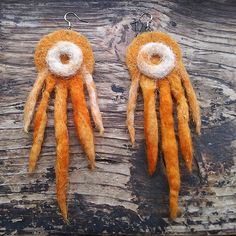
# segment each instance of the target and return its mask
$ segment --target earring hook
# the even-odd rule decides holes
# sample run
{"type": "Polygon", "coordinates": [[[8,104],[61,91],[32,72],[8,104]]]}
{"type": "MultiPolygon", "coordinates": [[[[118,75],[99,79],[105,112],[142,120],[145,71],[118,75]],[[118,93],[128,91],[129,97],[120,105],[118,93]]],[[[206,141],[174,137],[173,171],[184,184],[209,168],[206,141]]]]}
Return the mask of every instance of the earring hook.
{"type": "Polygon", "coordinates": [[[134,17],[134,21],[131,24],[133,29],[136,33],[137,34],[141,32],[150,31],[151,29],[150,25],[153,19],[153,17],[150,13],[144,12],[140,17],[136,19],[134,17]],[[145,22],[142,22],[141,20],[144,16],[148,16],[149,18],[150,19],[145,22]]]}
{"type": "Polygon", "coordinates": [[[71,14],[78,18],[81,22],[89,23],[86,21],[81,19],[76,13],[72,12],[68,12],[64,15],[64,19],[68,24],[68,29],[71,29],[72,28],[71,23],[67,18],[67,15],[71,14]]]}
{"type": "Polygon", "coordinates": [[[148,28],[153,19],[153,16],[149,13],[145,12],[140,16],[139,20],[141,20],[144,16],[148,16],[150,19],[151,20],[147,21],[147,28],[148,28]]]}

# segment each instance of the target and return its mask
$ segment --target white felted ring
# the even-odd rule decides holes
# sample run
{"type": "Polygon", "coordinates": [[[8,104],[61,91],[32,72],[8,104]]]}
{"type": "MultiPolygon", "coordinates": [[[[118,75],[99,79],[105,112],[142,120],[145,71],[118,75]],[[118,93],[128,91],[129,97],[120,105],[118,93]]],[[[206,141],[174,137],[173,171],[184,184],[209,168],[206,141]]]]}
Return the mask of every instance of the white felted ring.
{"type": "Polygon", "coordinates": [[[80,68],[83,61],[83,54],[81,49],[75,44],[71,42],[67,41],[60,41],[48,51],[46,58],[47,63],[51,72],[59,76],[66,77],[68,77],[74,75],[79,69],[80,68]],[[70,58],[67,64],[62,64],[60,56],[62,55],[66,55],[70,58]]]}
{"type": "Polygon", "coordinates": [[[174,69],[175,65],[175,56],[172,50],[166,45],[162,43],[157,43],[151,42],[153,43],[148,43],[141,47],[141,48],[138,54],[137,61],[137,65],[140,71],[145,75],[154,79],[160,79],[165,77],[166,76],[174,69]],[[157,55],[160,57],[161,61],[159,64],[150,64],[146,62],[144,58],[144,54],[148,55],[148,59],[149,61],[152,56],[157,55]]]}

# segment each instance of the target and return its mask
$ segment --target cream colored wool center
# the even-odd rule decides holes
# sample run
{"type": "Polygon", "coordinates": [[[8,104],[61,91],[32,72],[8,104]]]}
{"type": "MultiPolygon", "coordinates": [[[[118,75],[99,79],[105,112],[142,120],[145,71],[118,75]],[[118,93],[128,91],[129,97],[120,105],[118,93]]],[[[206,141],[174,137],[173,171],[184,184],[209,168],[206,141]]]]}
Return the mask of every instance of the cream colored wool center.
{"type": "Polygon", "coordinates": [[[46,61],[49,67],[49,69],[52,73],[62,77],[68,77],[74,75],[80,68],[83,61],[83,54],[81,49],[75,44],[71,42],[67,41],[60,41],[54,45],[48,52],[46,57],[46,61]],[[69,60],[67,64],[63,64],[61,60],[61,55],[67,55],[69,59],[69,60]]]}
{"type": "Polygon", "coordinates": [[[138,54],[137,61],[137,65],[140,71],[145,75],[154,79],[161,79],[165,77],[174,69],[175,65],[175,56],[171,48],[166,45],[162,43],[158,43],[150,42],[152,43],[148,43],[141,47],[141,48],[138,54]],[[144,57],[145,53],[148,57],[149,62],[151,58],[151,57],[157,54],[160,58],[160,63],[156,65],[157,64],[153,64],[147,63],[145,58],[144,57]]]}

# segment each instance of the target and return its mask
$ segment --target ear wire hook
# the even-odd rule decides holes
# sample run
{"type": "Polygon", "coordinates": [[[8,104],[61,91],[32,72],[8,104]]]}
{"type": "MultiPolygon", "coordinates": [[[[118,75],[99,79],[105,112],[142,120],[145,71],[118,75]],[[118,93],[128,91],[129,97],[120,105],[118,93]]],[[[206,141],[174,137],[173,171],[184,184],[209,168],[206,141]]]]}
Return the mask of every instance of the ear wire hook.
{"type": "Polygon", "coordinates": [[[71,14],[78,18],[81,22],[89,23],[86,21],[81,19],[76,13],[72,12],[68,12],[64,15],[64,19],[68,24],[68,29],[71,29],[72,28],[71,23],[67,18],[67,15],[71,14]]]}
{"type": "Polygon", "coordinates": [[[149,28],[151,21],[152,23],[153,17],[150,13],[145,12],[145,13],[142,14],[139,19],[140,21],[144,16],[148,16],[150,19],[151,20],[147,21],[147,28],[149,28]]]}
{"type": "Polygon", "coordinates": [[[131,24],[134,31],[136,32],[140,33],[141,32],[149,31],[151,29],[150,26],[151,23],[153,19],[153,17],[150,13],[144,12],[139,18],[135,19],[134,20],[131,24]],[[143,22],[141,20],[144,16],[148,16],[150,18],[149,21],[143,22]]]}

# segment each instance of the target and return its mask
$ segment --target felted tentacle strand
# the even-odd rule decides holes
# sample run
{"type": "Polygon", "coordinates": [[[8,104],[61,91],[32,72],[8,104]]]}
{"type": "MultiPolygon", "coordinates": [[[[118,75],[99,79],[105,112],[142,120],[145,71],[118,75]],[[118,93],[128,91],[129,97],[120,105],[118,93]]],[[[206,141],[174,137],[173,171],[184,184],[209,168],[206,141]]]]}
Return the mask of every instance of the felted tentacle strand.
{"type": "Polygon", "coordinates": [[[74,121],[78,137],[83,147],[88,159],[90,163],[90,167],[93,169],[95,166],[95,159],[94,140],[93,131],[91,125],[88,109],[87,107],[83,90],[83,82],[81,77],[77,76],[71,81],[70,86],[70,90],[72,102],[73,110],[74,121]]]}
{"type": "Polygon", "coordinates": [[[200,110],[196,95],[193,88],[187,72],[183,64],[181,64],[180,67],[180,74],[182,82],[186,92],[190,108],[193,120],[195,124],[197,134],[200,134],[201,132],[201,119],[200,110]]]}
{"type": "Polygon", "coordinates": [[[173,109],[171,93],[169,83],[166,79],[163,79],[158,82],[160,94],[160,112],[162,144],[162,150],[164,155],[164,159],[166,164],[166,171],[169,184],[170,188],[170,194],[169,198],[170,204],[170,215],[172,219],[176,218],[178,210],[178,199],[180,184],[179,166],[178,161],[178,153],[177,146],[174,129],[173,109]]]}
{"type": "Polygon", "coordinates": [[[169,81],[172,94],[177,104],[177,112],[179,140],[180,142],[181,151],[187,165],[189,171],[193,170],[192,169],[192,158],[193,154],[192,145],[192,140],[190,131],[189,126],[189,111],[187,102],[185,96],[181,81],[177,74],[171,73],[173,74],[167,77],[169,81]]]}
{"type": "Polygon", "coordinates": [[[31,122],[33,115],[34,111],[38,96],[41,90],[48,72],[47,70],[43,70],[42,72],[39,72],[38,76],[28,97],[25,105],[24,112],[24,130],[27,134],[28,132],[29,126],[31,122]]]}
{"type": "Polygon", "coordinates": [[[134,78],[133,77],[129,93],[128,107],[127,110],[127,121],[126,121],[129,132],[132,145],[134,145],[135,141],[135,136],[134,119],[134,114],[136,106],[137,96],[138,96],[139,80],[139,76],[134,78]]]}
{"type": "Polygon", "coordinates": [[[83,81],[87,84],[90,100],[92,113],[96,125],[102,134],[104,130],[101,115],[98,106],[95,85],[92,78],[92,74],[94,69],[94,58],[91,46],[87,38],[76,31],[62,29],[51,33],[43,37],[39,42],[35,49],[34,60],[36,68],[38,72],[38,77],[34,84],[33,88],[27,100],[24,111],[24,129],[27,133],[32,118],[37,98],[44,84],[46,85],[43,91],[41,100],[34,118],[34,133],[33,142],[29,158],[29,173],[34,170],[40,153],[44,137],[45,130],[47,122],[47,108],[51,93],[55,87],[54,119],[56,143],[56,151],[57,155],[55,168],[56,176],[56,190],[58,203],[65,222],[67,223],[67,217],[68,213],[67,206],[68,167],[69,163],[69,138],[67,126],[67,104],[68,92],[71,95],[73,107],[73,113],[77,134],[88,158],[91,168],[95,168],[95,158],[94,137],[86,102],[83,87],[83,81]],[[84,68],[86,68],[86,73],[82,73],[84,68]]]}
{"type": "Polygon", "coordinates": [[[56,188],[58,203],[60,207],[64,220],[67,221],[67,209],[66,198],[67,190],[68,176],[69,154],[69,140],[67,126],[67,93],[68,95],[67,87],[62,83],[57,83],[55,91],[55,105],[54,118],[55,126],[56,148],[57,155],[56,164],[56,188]]]}
{"type": "Polygon", "coordinates": [[[83,76],[85,81],[89,96],[90,103],[92,116],[96,126],[97,126],[99,130],[101,135],[104,133],[104,129],[103,125],[102,118],[98,104],[97,94],[96,89],[95,83],[94,83],[92,75],[85,69],[83,69],[83,76]]]}
{"type": "Polygon", "coordinates": [[[142,89],[144,101],[144,128],[146,143],[147,149],[148,167],[148,171],[150,175],[154,174],[156,167],[158,155],[158,127],[156,111],[155,104],[155,96],[156,84],[154,80],[151,80],[145,77],[146,76],[141,76],[140,83],[142,89]]]}
{"type": "Polygon", "coordinates": [[[51,77],[49,74],[46,81],[46,87],[43,93],[41,101],[35,116],[34,125],[34,132],[33,143],[30,154],[29,161],[29,172],[32,172],[35,168],[38,157],[40,153],[43,140],[44,136],[44,133],[47,121],[47,116],[46,112],[51,91],[53,90],[55,83],[55,82],[51,77]]]}

